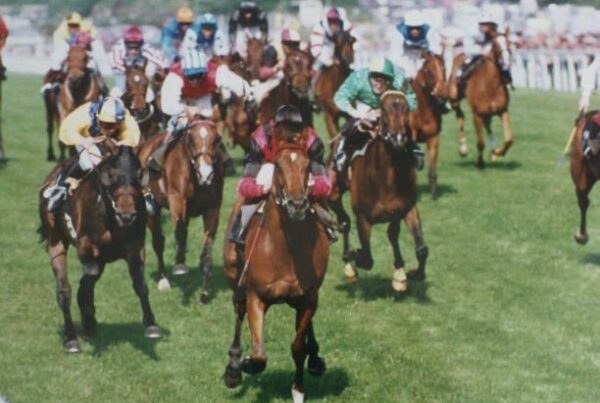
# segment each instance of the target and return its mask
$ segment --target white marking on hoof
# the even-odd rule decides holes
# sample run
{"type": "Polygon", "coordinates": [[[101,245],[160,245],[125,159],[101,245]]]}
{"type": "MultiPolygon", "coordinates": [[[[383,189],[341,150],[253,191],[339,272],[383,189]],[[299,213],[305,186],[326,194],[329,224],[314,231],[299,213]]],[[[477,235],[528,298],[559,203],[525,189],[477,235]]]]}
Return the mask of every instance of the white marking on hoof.
{"type": "Polygon", "coordinates": [[[468,148],[466,142],[465,143],[464,141],[460,143],[459,148],[459,154],[462,156],[466,156],[468,153],[468,148]]]}
{"type": "Polygon", "coordinates": [[[491,155],[491,160],[492,162],[496,162],[498,159],[498,155],[497,157],[496,153],[492,152],[491,155]]]}
{"type": "Polygon", "coordinates": [[[304,401],[304,393],[301,392],[296,390],[293,386],[292,389],[292,393],[293,403],[303,403],[304,401]]]}
{"type": "Polygon", "coordinates": [[[170,287],[170,283],[167,278],[162,278],[159,280],[158,287],[159,291],[165,291],[170,290],[171,286],[170,287]]]}
{"type": "Polygon", "coordinates": [[[344,274],[348,283],[353,283],[357,281],[357,273],[352,264],[347,262],[344,268],[344,274]]]}
{"type": "Polygon", "coordinates": [[[394,290],[398,292],[402,292],[406,290],[408,285],[407,278],[404,268],[400,268],[395,270],[393,275],[392,282],[392,286],[394,290]]]}
{"type": "Polygon", "coordinates": [[[189,268],[183,264],[177,264],[173,269],[173,275],[178,275],[176,276],[188,274],[189,272],[189,268]]]}

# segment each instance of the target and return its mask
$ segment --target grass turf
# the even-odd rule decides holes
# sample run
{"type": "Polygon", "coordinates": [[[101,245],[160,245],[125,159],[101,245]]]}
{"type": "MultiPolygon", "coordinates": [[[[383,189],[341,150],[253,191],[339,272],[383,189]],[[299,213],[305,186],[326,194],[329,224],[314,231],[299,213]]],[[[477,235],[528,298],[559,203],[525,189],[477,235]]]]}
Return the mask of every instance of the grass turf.
{"type": "MultiPolygon", "coordinates": [[[[359,282],[349,287],[343,280],[339,243],[334,246],[314,325],[329,370],[321,379],[307,376],[305,390],[309,401],[526,401],[599,401],[598,382],[600,371],[600,312],[597,307],[600,273],[598,196],[593,192],[589,218],[591,243],[581,248],[571,238],[578,223],[578,211],[566,164],[557,168],[556,159],[566,140],[575,113],[576,95],[516,90],[511,105],[515,144],[506,158],[479,171],[474,168],[473,125],[467,121],[470,156],[461,160],[455,149],[455,124],[450,116],[445,117],[439,168],[440,199],[433,203],[427,193],[426,174],[420,174],[420,211],[430,253],[427,282],[413,286],[405,296],[396,299],[391,291],[392,256],[383,225],[375,228],[372,240],[376,264],[372,272],[361,272],[359,282]]],[[[98,334],[94,340],[82,343],[83,352],[72,356],[62,350],[62,316],[56,303],[54,281],[43,246],[37,243],[37,188],[52,165],[45,161],[44,115],[38,77],[12,75],[4,85],[3,126],[8,162],[0,168],[0,393],[12,402],[149,401],[289,401],[293,370],[290,348],[293,332],[293,311],[286,306],[275,306],[266,316],[265,339],[269,362],[264,374],[245,378],[239,389],[228,390],[221,380],[232,335],[233,316],[229,292],[223,280],[220,247],[235,188],[235,179],[227,179],[221,224],[215,251],[213,283],[214,298],[206,307],[198,304],[200,278],[197,268],[185,277],[174,279],[174,289],[158,293],[155,280],[156,262],[148,241],[146,275],[150,285],[152,306],[166,337],[158,341],[144,339],[139,306],[123,263],[110,264],[96,287],[98,334]]],[[[199,255],[201,225],[197,219],[190,226],[188,262],[194,265],[199,255]]],[[[401,246],[410,266],[416,265],[412,241],[403,227],[401,246]]],[[[75,291],[81,271],[74,253],[70,253],[71,283],[75,291]]],[[[174,260],[173,227],[166,223],[168,265],[174,260]]],[[[244,325],[243,349],[248,352],[248,330],[244,325]]],[[[74,299],[71,307],[78,324],[79,313],[74,299]]],[[[500,141],[498,120],[493,125],[500,141]]]]}

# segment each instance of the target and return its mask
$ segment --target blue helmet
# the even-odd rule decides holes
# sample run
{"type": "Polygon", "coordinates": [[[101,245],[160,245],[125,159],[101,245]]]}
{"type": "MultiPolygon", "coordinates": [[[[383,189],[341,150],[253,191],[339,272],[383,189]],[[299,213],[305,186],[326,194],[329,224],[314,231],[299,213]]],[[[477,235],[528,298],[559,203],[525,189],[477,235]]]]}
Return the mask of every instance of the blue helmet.
{"type": "Polygon", "coordinates": [[[185,76],[190,76],[205,73],[207,69],[207,62],[205,54],[194,49],[190,49],[189,51],[185,53],[183,57],[182,64],[183,72],[185,76]]]}
{"type": "Polygon", "coordinates": [[[198,22],[199,20],[199,25],[201,29],[204,28],[212,28],[214,32],[215,31],[217,30],[217,20],[215,16],[213,14],[209,13],[205,13],[200,16],[198,22]]]}

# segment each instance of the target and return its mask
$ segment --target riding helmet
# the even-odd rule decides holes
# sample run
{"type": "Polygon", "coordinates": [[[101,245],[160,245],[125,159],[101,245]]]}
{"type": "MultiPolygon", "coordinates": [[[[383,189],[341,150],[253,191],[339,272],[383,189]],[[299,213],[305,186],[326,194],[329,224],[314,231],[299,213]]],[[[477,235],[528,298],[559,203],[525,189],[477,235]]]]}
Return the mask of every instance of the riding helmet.
{"type": "Polygon", "coordinates": [[[277,110],[275,116],[275,124],[289,124],[302,125],[303,121],[302,116],[299,110],[295,106],[291,105],[281,105],[277,110]]]}

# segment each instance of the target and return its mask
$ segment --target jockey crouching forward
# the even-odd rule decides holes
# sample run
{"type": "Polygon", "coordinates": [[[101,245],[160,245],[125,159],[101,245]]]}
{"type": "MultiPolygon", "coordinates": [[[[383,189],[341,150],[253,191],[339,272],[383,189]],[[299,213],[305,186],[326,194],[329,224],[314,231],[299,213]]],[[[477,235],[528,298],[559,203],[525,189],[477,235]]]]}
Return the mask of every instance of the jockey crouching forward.
{"type": "MultiPolygon", "coordinates": [[[[366,142],[366,137],[360,133],[361,129],[371,130],[375,129],[378,123],[380,114],[380,97],[387,91],[392,90],[404,92],[410,110],[414,110],[416,106],[416,100],[413,90],[409,83],[405,81],[403,73],[400,69],[395,70],[391,61],[386,58],[380,57],[372,61],[370,67],[354,71],[344,82],[335,94],[334,101],[338,108],[353,118],[342,128],[335,155],[335,166],[337,173],[342,173],[346,170],[348,157],[361,148],[366,142]],[[356,109],[352,103],[359,103],[356,109]]],[[[413,153],[418,170],[423,168],[423,153],[413,140],[408,140],[407,146],[413,153]]]]}
{"type": "MultiPolygon", "coordinates": [[[[171,141],[184,131],[190,121],[199,116],[211,120],[213,116],[213,95],[218,89],[222,93],[232,93],[240,97],[253,98],[252,90],[248,83],[230,70],[226,64],[218,65],[211,61],[207,61],[204,54],[196,50],[189,50],[184,56],[182,61],[173,65],[163,84],[161,91],[161,105],[163,113],[170,116],[167,128],[167,135],[160,147],[155,150],[151,156],[148,165],[152,169],[160,171],[163,165],[165,153],[171,141]]],[[[228,154],[222,141],[220,150],[223,158],[225,174],[231,175],[234,170],[233,161],[228,154]]]]}
{"type": "Polygon", "coordinates": [[[259,8],[254,1],[242,1],[239,7],[231,16],[229,22],[229,35],[230,45],[232,49],[232,53],[238,53],[241,57],[245,59],[247,55],[247,42],[249,38],[263,39],[266,42],[268,38],[268,22],[266,13],[259,8]]]}
{"type": "Polygon", "coordinates": [[[101,162],[103,158],[102,148],[97,145],[98,140],[112,139],[119,145],[134,147],[138,145],[140,137],[140,130],[135,120],[126,109],[121,100],[117,98],[109,97],[102,100],[83,104],[68,115],[60,126],[59,138],[66,146],[75,146],[80,157],[66,164],[58,176],[56,183],[46,189],[42,196],[48,200],[47,210],[55,211],[66,198],[68,193],[76,188],[81,179],[101,162]]]}
{"type": "Polygon", "coordinates": [[[188,6],[181,6],[177,11],[175,17],[167,20],[161,31],[161,48],[163,53],[167,59],[169,64],[173,63],[180,57],[180,50],[187,31],[195,28],[194,21],[194,13],[188,6]]]}
{"type": "Polygon", "coordinates": [[[326,12],[325,16],[312,30],[310,36],[310,50],[315,60],[313,66],[315,73],[313,80],[313,84],[316,80],[323,69],[332,65],[335,59],[335,47],[334,36],[342,32],[350,32],[352,28],[352,24],[343,18],[336,7],[330,7],[326,12]]]}
{"type": "Polygon", "coordinates": [[[270,194],[274,170],[273,162],[276,152],[276,139],[279,138],[294,142],[302,141],[311,161],[310,195],[313,201],[312,206],[319,219],[324,225],[330,240],[335,240],[334,222],[325,208],[317,202],[325,199],[331,191],[332,187],[323,162],[324,148],[323,144],[313,129],[305,126],[299,110],[291,105],[283,105],[276,112],[275,119],[259,127],[252,135],[249,150],[245,156],[243,176],[238,183],[238,192],[244,202],[237,201],[234,208],[238,208],[228,239],[238,245],[244,245],[245,228],[258,208],[262,199],[270,194]]]}
{"type": "Polygon", "coordinates": [[[182,45],[184,52],[193,49],[200,51],[205,54],[207,60],[211,60],[215,56],[226,56],[229,52],[229,47],[221,32],[218,27],[216,17],[212,14],[206,13],[199,16],[197,23],[197,27],[194,26],[187,30],[182,45]]]}

